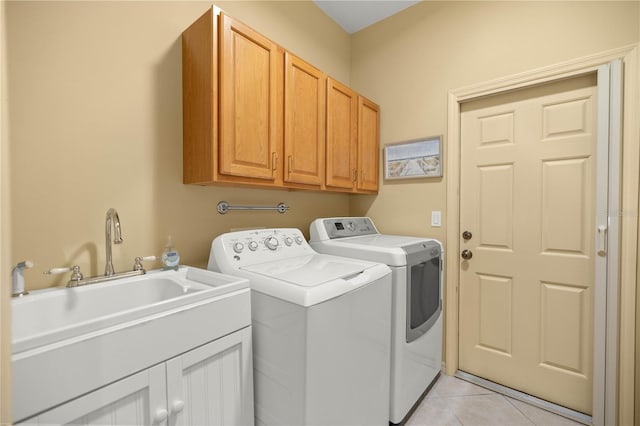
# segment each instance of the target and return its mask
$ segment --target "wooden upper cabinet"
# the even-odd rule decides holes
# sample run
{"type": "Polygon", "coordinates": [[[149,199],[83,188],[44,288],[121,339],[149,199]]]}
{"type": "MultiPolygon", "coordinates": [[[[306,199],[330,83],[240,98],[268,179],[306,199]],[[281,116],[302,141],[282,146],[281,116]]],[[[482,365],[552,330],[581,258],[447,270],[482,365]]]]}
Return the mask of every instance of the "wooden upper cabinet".
{"type": "Polygon", "coordinates": [[[182,33],[182,67],[183,89],[183,183],[187,184],[192,183],[200,184],[213,183],[217,172],[217,132],[218,120],[213,118],[217,116],[218,104],[217,63],[217,24],[212,7],[188,28],[182,33]]]}
{"type": "Polygon", "coordinates": [[[282,90],[283,52],[280,47],[255,31],[220,12],[220,43],[221,51],[219,68],[220,88],[220,141],[219,164],[221,174],[273,181],[277,181],[282,171],[278,166],[281,155],[282,119],[282,90]]]}
{"type": "Polygon", "coordinates": [[[182,33],[183,115],[183,182],[199,184],[225,183],[263,187],[310,189],[360,193],[375,193],[378,189],[378,130],[379,114],[377,106],[250,28],[225,14],[214,6],[182,33]]]}
{"type": "Polygon", "coordinates": [[[351,190],[355,188],[357,172],[357,125],[358,95],[351,89],[330,78],[327,83],[327,124],[326,153],[326,185],[328,189],[336,188],[340,189],[351,190]]]}
{"type": "Polygon", "coordinates": [[[285,125],[284,140],[284,182],[311,185],[319,187],[323,184],[324,176],[325,152],[326,88],[326,75],[320,71],[289,52],[285,52],[285,76],[284,121],[285,125]]]}
{"type": "Polygon", "coordinates": [[[358,174],[357,189],[360,191],[372,191],[377,192],[379,185],[379,106],[364,97],[360,96],[358,98],[358,174]]]}

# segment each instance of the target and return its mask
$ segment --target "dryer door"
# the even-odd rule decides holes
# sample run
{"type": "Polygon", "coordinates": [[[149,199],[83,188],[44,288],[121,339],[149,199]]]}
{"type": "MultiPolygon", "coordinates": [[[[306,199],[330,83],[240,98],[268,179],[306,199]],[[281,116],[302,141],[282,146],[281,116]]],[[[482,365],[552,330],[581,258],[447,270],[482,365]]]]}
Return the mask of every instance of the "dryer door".
{"type": "Polygon", "coordinates": [[[418,338],[429,330],[440,316],[442,310],[441,287],[441,251],[439,247],[431,247],[417,256],[410,256],[408,258],[417,257],[416,261],[407,265],[407,314],[406,339],[408,343],[418,338]]]}

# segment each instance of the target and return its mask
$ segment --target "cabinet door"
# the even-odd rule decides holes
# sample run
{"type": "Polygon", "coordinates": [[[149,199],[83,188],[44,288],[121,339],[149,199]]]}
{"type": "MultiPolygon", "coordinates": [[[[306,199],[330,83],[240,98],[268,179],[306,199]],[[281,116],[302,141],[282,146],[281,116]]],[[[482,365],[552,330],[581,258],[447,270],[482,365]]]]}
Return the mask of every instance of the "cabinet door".
{"type": "Polygon", "coordinates": [[[273,181],[277,179],[282,144],[283,52],[279,46],[248,27],[221,13],[220,38],[221,59],[219,63],[220,125],[219,165],[221,174],[273,181]]]}
{"type": "Polygon", "coordinates": [[[321,186],[324,176],[325,134],[326,76],[320,71],[289,52],[285,52],[285,133],[284,138],[285,172],[284,180],[288,182],[321,186]]]}
{"type": "Polygon", "coordinates": [[[327,132],[326,155],[326,186],[336,188],[351,189],[355,187],[357,163],[356,159],[358,98],[354,91],[332,79],[328,79],[327,87],[327,132]]]}
{"type": "Polygon", "coordinates": [[[360,191],[378,191],[379,169],[379,108],[376,104],[359,95],[358,102],[358,177],[357,189],[360,191]]]}
{"type": "Polygon", "coordinates": [[[166,407],[165,364],[160,364],[95,391],[46,412],[21,424],[46,425],[141,425],[166,425],[167,413],[166,407]]]}
{"type": "Polygon", "coordinates": [[[253,411],[253,383],[251,327],[247,327],[171,360],[167,362],[168,401],[170,425],[252,425],[254,420],[253,411]]]}

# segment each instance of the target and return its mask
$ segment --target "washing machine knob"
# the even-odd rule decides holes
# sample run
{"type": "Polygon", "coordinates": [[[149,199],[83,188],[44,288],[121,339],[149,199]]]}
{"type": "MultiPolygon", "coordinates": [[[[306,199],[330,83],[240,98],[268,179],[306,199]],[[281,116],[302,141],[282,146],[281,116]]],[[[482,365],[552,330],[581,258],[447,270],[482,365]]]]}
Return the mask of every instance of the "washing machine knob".
{"type": "Polygon", "coordinates": [[[293,239],[290,237],[286,237],[284,241],[287,246],[291,246],[293,243],[293,239]]]}
{"type": "Polygon", "coordinates": [[[296,236],[295,238],[295,242],[299,245],[301,245],[303,242],[304,241],[302,237],[300,236],[296,236]]]}
{"type": "Polygon", "coordinates": [[[233,249],[236,253],[240,253],[243,251],[244,247],[243,243],[237,242],[233,245],[233,249]]]}
{"type": "Polygon", "coordinates": [[[274,237],[270,236],[272,237],[268,237],[265,241],[265,246],[270,250],[276,250],[279,244],[278,240],[274,237]]]}
{"type": "Polygon", "coordinates": [[[258,243],[255,241],[250,241],[248,244],[249,249],[252,251],[256,251],[258,248],[258,243]]]}

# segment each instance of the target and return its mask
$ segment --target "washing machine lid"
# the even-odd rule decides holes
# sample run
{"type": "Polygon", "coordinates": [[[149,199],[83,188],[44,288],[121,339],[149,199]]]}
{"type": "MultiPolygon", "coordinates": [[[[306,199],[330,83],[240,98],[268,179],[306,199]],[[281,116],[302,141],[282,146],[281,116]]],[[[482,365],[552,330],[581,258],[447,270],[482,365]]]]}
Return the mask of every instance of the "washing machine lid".
{"type": "Polygon", "coordinates": [[[302,287],[314,287],[334,280],[347,278],[360,274],[372,266],[370,263],[356,260],[340,258],[341,257],[322,255],[309,255],[307,256],[279,260],[255,265],[251,265],[240,268],[241,270],[286,282],[290,284],[302,287]]]}
{"type": "Polygon", "coordinates": [[[321,254],[310,255],[245,266],[238,269],[245,277],[249,278],[252,290],[303,306],[311,306],[335,298],[382,279],[391,280],[391,271],[386,265],[353,259],[321,254]]]}

